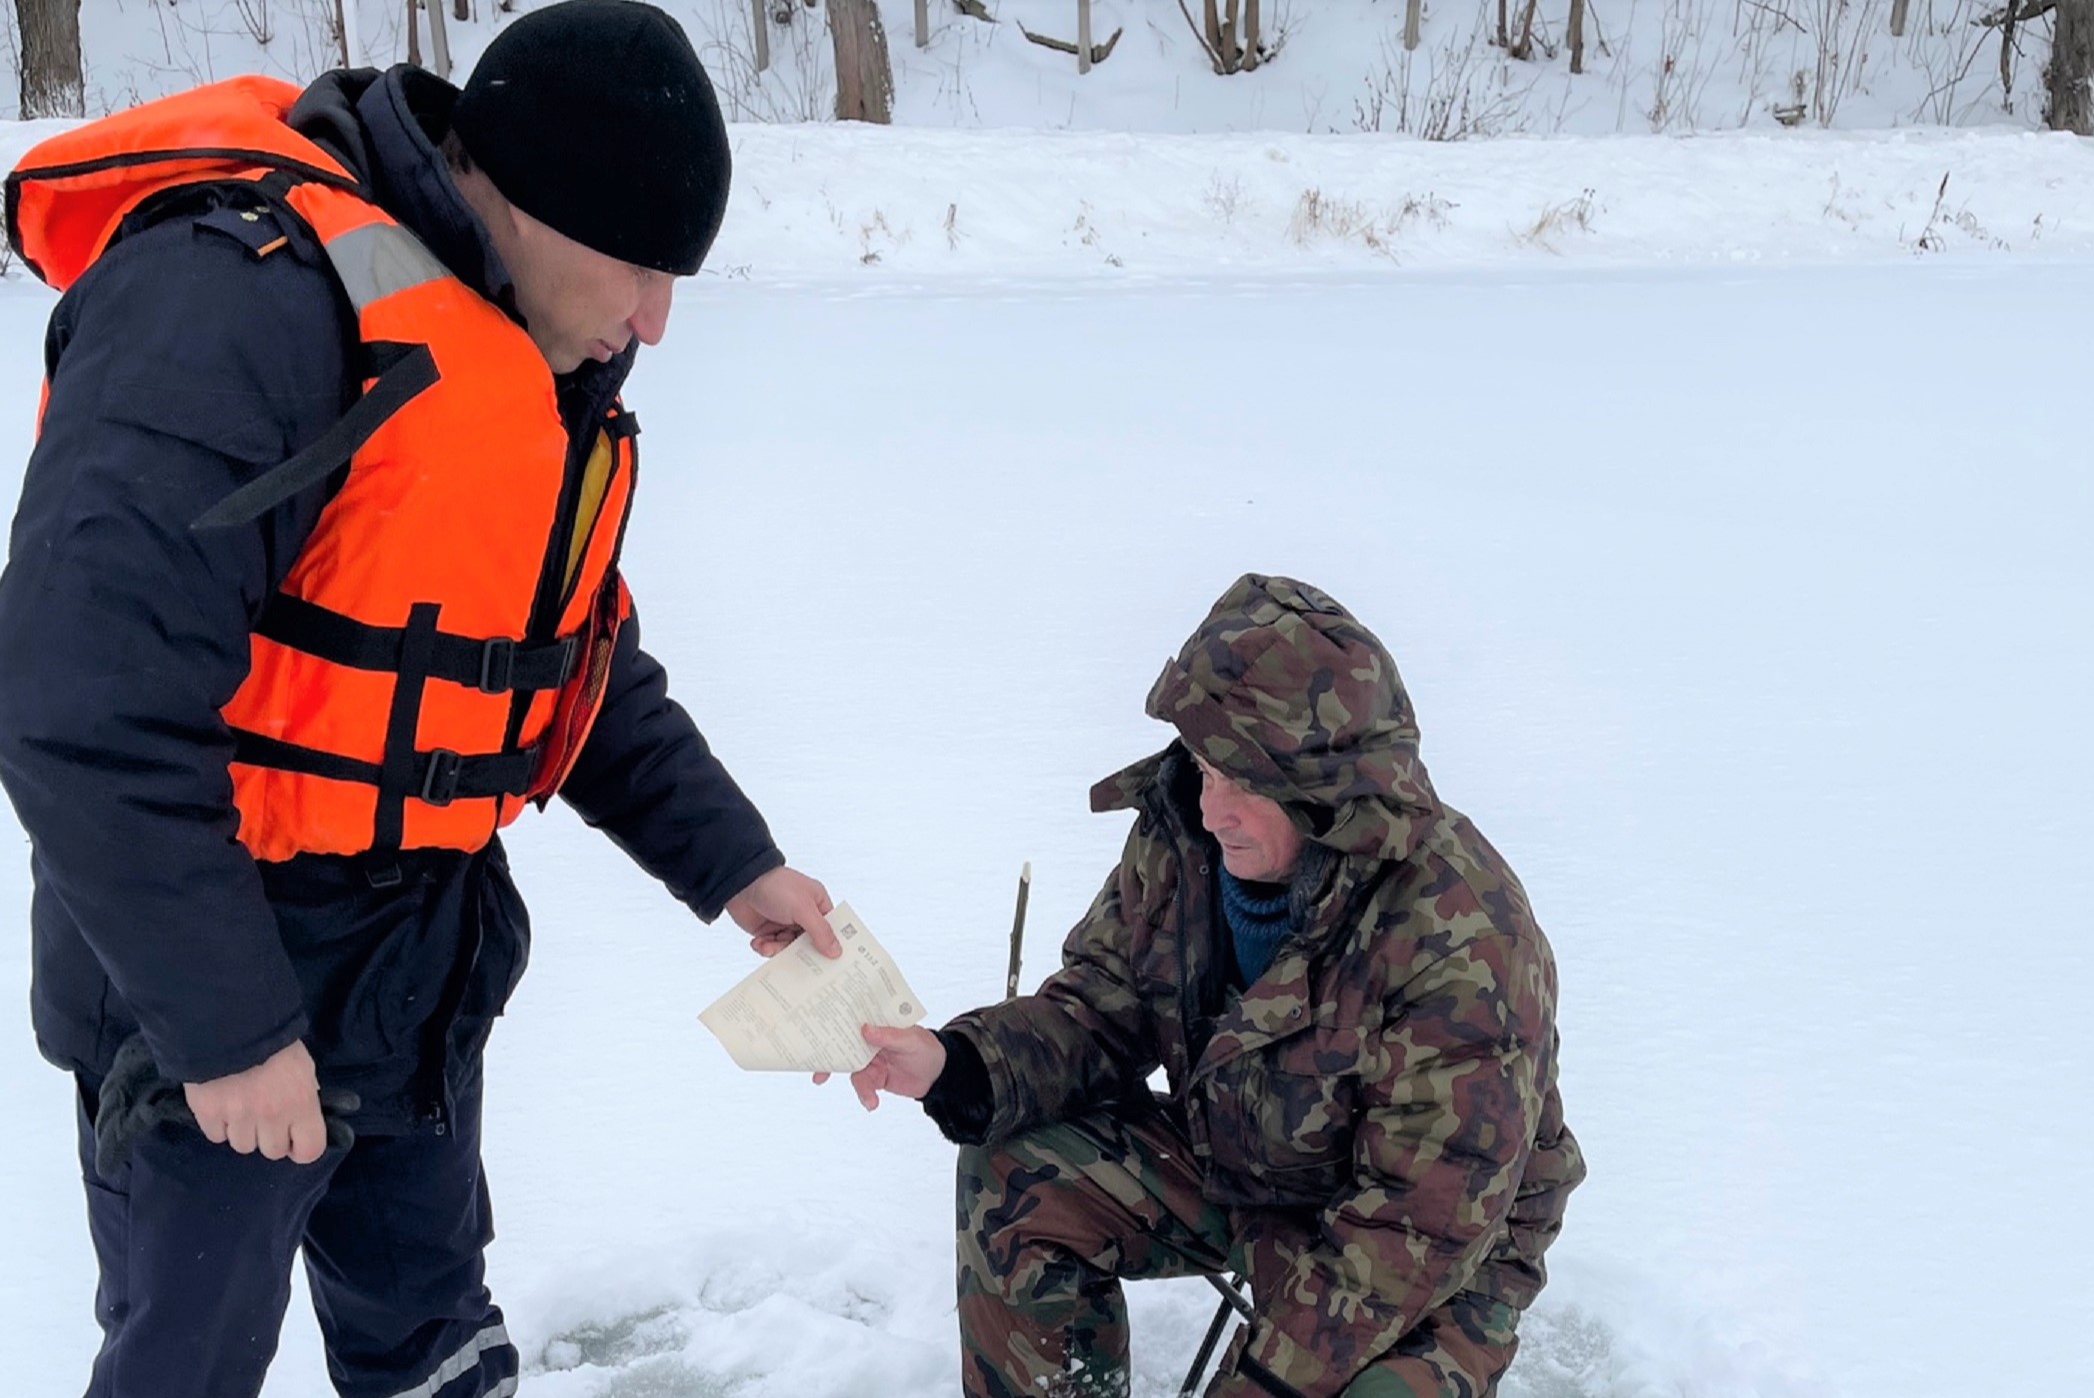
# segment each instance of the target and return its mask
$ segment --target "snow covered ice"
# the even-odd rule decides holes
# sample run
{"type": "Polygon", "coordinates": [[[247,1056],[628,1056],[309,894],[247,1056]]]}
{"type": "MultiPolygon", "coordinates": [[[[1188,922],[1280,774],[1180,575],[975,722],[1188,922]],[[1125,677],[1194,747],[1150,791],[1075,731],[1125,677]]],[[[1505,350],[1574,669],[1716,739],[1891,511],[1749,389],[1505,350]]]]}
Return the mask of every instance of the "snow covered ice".
{"type": "MultiPolygon", "coordinates": [[[[1505,851],[1530,890],[1562,968],[1563,1097],[1591,1161],[1505,1398],[1901,1398],[2094,1392],[2093,1294],[2071,1205],[2073,1169],[2094,1147],[2080,1062],[2094,953],[2094,757],[2077,738],[2094,678],[2094,487],[2083,383],[2094,274],[2094,189],[2083,143],[2016,135],[1517,143],[1450,148],[1294,137],[1124,138],[738,128],[741,194],[718,253],[636,375],[644,488],[626,554],[648,641],[795,861],[859,908],[939,1018],[998,995],[1017,868],[1035,868],[1025,982],[1035,983],[1118,852],[1125,821],[1086,813],[1087,784],[1164,740],[1139,705],[1159,663],[1241,571],[1293,572],[1331,590],[1389,642],[1416,700],[1435,783],[1505,851]],[[1295,227],[1307,191],[1396,219],[1407,195],[1445,202],[1369,244],[1355,224],[1295,227]]],[[[559,811],[517,826],[509,848],[535,917],[534,963],[490,1051],[487,1152],[499,1227],[491,1278],[541,1398],[944,1398],[958,1391],[950,1282],[951,1151],[905,1102],[866,1117],[841,1086],[737,1073],[694,1016],[750,964],[742,937],[699,925],[603,841],[559,811]]],[[[1,1367],[8,1393],[77,1392],[96,1340],[66,1079],[36,1060],[23,1017],[0,1039],[1,1367]]],[[[11,501],[32,424],[47,294],[15,273],[0,288],[0,493],[11,501]]],[[[1193,1281],[1132,1286],[1139,1392],[1172,1393],[1213,1305],[1193,1281]]],[[[0,860],[0,1005],[25,1004],[27,868],[0,860]]],[[[330,1390],[301,1294],[267,1395],[316,1398],[330,1390]]]]}

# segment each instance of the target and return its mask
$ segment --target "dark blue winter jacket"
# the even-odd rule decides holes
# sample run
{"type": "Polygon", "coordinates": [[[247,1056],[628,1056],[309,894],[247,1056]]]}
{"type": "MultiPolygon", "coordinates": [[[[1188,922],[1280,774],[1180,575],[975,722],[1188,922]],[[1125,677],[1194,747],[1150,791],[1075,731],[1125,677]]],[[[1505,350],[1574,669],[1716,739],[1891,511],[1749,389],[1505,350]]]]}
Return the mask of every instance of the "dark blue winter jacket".
{"type": "MultiPolygon", "coordinates": [[[[238,842],[228,763],[233,744],[220,712],[248,671],[250,626],[295,559],[342,473],[243,529],[191,532],[205,508],[317,437],[354,401],[355,316],[309,235],[231,186],[168,195],[141,213],[56,307],[45,342],[49,397],[0,577],[0,778],[32,843],[33,1027],[46,1057],[90,1078],[103,1074],[120,1043],[141,1028],[164,1073],[195,1082],[246,1069],[303,1037],[326,1083],[363,1093],[362,1131],[393,1131],[441,1113],[450,1090],[474,1072],[487,1031],[524,967],[528,924],[500,849],[256,863],[238,842]]],[[[705,919],[781,859],[762,820],[668,692],[663,668],[640,648],[637,619],[622,632],[604,706],[562,796],[705,919]]],[[[509,279],[436,149],[456,91],[425,72],[336,72],[306,91],[292,124],[331,151],[459,277],[514,313],[509,279]]],[[[631,353],[562,378],[560,407],[580,448],[630,367],[631,353]]]]}

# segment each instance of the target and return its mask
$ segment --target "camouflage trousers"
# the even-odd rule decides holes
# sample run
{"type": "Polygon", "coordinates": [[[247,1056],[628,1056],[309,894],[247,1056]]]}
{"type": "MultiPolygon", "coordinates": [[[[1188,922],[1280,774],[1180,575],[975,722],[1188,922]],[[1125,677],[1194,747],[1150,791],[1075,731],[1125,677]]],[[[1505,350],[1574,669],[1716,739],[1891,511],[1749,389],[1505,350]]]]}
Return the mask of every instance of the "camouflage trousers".
{"type": "MultiPolygon", "coordinates": [[[[994,1147],[963,1147],[958,1164],[957,1215],[958,1308],[964,1393],[970,1398],[1126,1398],[1129,1392],[1129,1338],[1121,1281],[1247,1271],[1255,1304],[1285,1268],[1284,1255],[1255,1229],[1239,1230],[1229,1211],[1205,1199],[1191,1145],[1163,1112],[1100,1112],[1037,1129],[994,1147]]],[[[1352,1381],[1342,1398],[1490,1398],[1516,1349],[1516,1310],[1478,1295],[1463,1293],[1430,1315],[1352,1381]]]]}

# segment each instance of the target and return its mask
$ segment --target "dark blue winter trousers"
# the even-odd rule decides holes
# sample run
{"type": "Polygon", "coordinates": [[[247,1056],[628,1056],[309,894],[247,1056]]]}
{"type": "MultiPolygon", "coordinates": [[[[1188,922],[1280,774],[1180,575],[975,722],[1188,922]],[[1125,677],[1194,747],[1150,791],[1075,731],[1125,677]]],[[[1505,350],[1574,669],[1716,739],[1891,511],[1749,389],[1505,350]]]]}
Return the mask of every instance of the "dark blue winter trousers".
{"type": "Polygon", "coordinates": [[[79,1123],[90,1227],[101,1270],[95,1309],[105,1335],[86,1398],[251,1398],[260,1391],[288,1303],[293,1257],[301,1246],[333,1383],[344,1398],[503,1398],[515,1392],[518,1358],[484,1283],[483,1250],[492,1237],[491,1213],[480,1161],[479,1082],[453,1097],[455,1111],[440,1133],[433,1127],[400,1136],[366,1137],[305,1167],[209,1144],[193,1127],[162,1126],[142,1139],[113,1180],[95,1173],[91,1116],[94,1098],[83,1083],[79,1123]]]}

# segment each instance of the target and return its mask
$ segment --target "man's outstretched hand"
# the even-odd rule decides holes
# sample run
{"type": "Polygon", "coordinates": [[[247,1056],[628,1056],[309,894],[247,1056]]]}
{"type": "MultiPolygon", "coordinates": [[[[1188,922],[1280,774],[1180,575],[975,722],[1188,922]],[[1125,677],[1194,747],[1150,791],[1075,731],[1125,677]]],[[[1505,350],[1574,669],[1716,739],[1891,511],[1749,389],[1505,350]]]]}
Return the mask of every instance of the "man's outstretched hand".
{"type": "MultiPolygon", "coordinates": [[[[921,1101],[944,1071],[948,1053],[936,1034],[919,1026],[892,1027],[868,1025],[860,1027],[863,1038],[878,1051],[870,1064],[850,1075],[851,1085],[867,1111],[876,1110],[881,1090],[921,1101]]],[[[824,1083],[831,1074],[818,1072],[813,1080],[824,1083]]]]}
{"type": "Polygon", "coordinates": [[[822,884],[787,866],[767,871],[726,904],[726,911],[739,927],[750,935],[752,950],[765,957],[775,956],[804,931],[813,938],[815,948],[830,959],[841,956],[841,946],[826,918],[834,905],[822,884]]]}

